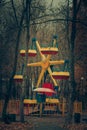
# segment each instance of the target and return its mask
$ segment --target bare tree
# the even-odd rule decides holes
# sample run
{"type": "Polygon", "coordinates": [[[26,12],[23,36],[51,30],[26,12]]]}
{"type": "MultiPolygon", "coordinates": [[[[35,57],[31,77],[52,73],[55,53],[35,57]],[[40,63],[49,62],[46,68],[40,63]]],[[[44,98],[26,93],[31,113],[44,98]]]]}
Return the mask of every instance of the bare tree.
{"type": "Polygon", "coordinates": [[[13,78],[15,74],[17,65],[18,53],[19,44],[21,32],[22,31],[23,19],[24,21],[25,8],[24,8],[22,12],[22,16],[21,17],[19,29],[17,37],[16,46],[15,51],[15,55],[14,62],[13,71],[9,81],[9,85],[7,90],[7,94],[6,95],[3,109],[2,116],[3,120],[5,118],[6,114],[7,107],[11,93],[11,89],[13,81],[13,78]]]}

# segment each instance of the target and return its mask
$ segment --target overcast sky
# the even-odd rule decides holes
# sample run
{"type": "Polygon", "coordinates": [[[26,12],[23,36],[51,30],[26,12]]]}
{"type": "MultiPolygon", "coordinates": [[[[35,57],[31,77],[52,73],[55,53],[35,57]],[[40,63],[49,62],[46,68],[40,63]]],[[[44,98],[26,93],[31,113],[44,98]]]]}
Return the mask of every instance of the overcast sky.
{"type": "MultiPolygon", "coordinates": [[[[53,0],[53,5],[55,6],[63,4],[65,1],[66,0],[53,0]]],[[[51,4],[52,0],[46,0],[48,4],[51,4]]]]}

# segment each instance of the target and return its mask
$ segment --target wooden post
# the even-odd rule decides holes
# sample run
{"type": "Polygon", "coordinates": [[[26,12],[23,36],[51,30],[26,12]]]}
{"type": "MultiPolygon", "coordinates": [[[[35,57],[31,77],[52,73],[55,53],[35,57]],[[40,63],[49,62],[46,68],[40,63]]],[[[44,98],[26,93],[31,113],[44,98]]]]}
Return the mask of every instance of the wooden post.
{"type": "Polygon", "coordinates": [[[78,113],[82,114],[82,102],[76,101],[74,103],[74,113],[78,113]]]}
{"type": "Polygon", "coordinates": [[[63,97],[62,108],[62,116],[64,116],[65,110],[65,106],[64,99],[63,97]]]}
{"type": "Polygon", "coordinates": [[[42,107],[43,103],[40,103],[40,118],[42,115],[42,107]]]}

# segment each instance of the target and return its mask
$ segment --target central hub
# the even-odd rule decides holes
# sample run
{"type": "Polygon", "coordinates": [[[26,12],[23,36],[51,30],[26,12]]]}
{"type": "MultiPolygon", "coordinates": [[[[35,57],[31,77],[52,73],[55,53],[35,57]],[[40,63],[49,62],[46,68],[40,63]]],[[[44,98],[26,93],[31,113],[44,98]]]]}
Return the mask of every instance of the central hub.
{"type": "Polygon", "coordinates": [[[49,66],[49,62],[48,61],[46,62],[42,62],[41,66],[43,67],[41,68],[47,69],[49,66]]]}

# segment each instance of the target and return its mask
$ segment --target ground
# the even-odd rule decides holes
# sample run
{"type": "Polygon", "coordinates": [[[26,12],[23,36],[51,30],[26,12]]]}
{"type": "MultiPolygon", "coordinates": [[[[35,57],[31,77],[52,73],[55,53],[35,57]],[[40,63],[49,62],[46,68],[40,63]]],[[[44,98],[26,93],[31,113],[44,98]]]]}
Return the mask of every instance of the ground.
{"type": "Polygon", "coordinates": [[[11,122],[10,124],[6,124],[2,122],[0,122],[0,130],[87,130],[87,124],[85,122],[77,123],[72,123],[72,125],[68,125],[68,127],[66,128],[64,128],[64,117],[60,116],[56,117],[47,116],[49,117],[36,117],[26,116],[25,119],[25,123],[20,123],[19,121],[19,117],[17,117],[17,121],[15,122],[11,122]]]}

